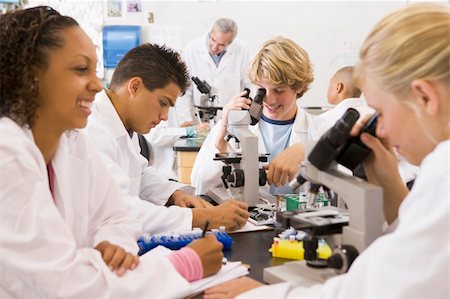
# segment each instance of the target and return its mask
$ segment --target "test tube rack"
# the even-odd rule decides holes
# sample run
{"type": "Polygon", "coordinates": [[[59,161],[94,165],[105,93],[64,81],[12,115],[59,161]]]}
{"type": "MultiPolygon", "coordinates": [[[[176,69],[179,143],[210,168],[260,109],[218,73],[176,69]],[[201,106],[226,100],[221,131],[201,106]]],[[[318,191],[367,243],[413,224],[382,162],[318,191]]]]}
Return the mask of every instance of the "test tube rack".
{"type": "MultiPolygon", "coordinates": [[[[140,249],[138,254],[142,255],[148,251],[160,245],[173,250],[177,250],[187,245],[193,241],[202,237],[202,230],[195,227],[192,231],[176,233],[161,234],[153,235],[145,234],[141,236],[138,240],[138,244],[140,249]]],[[[211,234],[215,235],[216,239],[223,244],[223,251],[227,251],[231,249],[233,242],[232,238],[223,230],[214,229],[206,233],[206,235],[211,234]]]]}

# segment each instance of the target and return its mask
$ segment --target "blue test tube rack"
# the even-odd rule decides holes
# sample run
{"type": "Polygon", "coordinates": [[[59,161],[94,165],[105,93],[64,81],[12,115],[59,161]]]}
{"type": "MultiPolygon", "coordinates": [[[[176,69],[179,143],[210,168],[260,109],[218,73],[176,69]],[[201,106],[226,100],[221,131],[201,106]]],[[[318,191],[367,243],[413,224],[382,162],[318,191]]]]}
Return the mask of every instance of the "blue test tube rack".
{"type": "MultiPolygon", "coordinates": [[[[187,232],[173,233],[152,235],[146,234],[142,235],[138,240],[139,251],[138,255],[142,255],[148,251],[160,245],[173,250],[177,250],[187,245],[193,241],[201,238],[202,234],[201,229],[195,228],[191,231],[187,232]]],[[[227,251],[230,250],[233,243],[231,236],[226,233],[224,229],[219,230],[214,229],[206,233],[206,235],[211,234],[215,235],[216,239],[223,244],[223,251],[227,251]]]]}

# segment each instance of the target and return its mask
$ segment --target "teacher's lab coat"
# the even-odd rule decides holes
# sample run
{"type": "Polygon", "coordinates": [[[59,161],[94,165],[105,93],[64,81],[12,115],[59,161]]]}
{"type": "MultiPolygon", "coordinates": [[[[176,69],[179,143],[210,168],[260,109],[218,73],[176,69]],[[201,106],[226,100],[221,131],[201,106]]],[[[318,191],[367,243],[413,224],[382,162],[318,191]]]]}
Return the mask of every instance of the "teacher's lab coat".
{"type": "Polygon", "coordinates": [[[133,213],[142,223],[144,231],[153,234],[179,230],[188,230],[192,228],[192,213],[191,209],[174,206],[167,207],[163,206],[174,192],[185,185],[170,181],[164,176],[158,173],[158,170],[148,165],[148,161],[141,155],[137,134],[133,132],[132,139],[128,133],[105,91],[97,94],[87,126],[85,130],[90,140],[99,151],[113,177],[119,185],[126,199],[133,208],[133,213]]]}
{"type": "MultiPolygon", "coordinates": [[[[190,77],[194,76],[198,77],[201,81],[206,81],[210,86],[216,90],[215,94],[217,95],[220,102],[218,106],[224,107],[230,99],[245,88],[251,86],[247,73],[250,56],[250,50],[244,43],[237,38],[227,47],[226,52],[221,59],[219,65],[216,66],[208,51],[207,42],[208,34],[202,37],[192,41],[186,45],[181,54],[183,59],[188,67],[190,77]]],[[[193,82],[182,97],[178,99],[176,105],[176,111],[179,125],[187,121],[196,122],[195,114],[195,105],[200,105],[200,97],[202,95],[193,82]]]]}
{"type": "MultiPolygon", "coordinates": [[[[196,188],[196,192],[200,195],[205,194],[208,190],[221,184],[222,166],[225,164],[221,161],[214,161],[213,158],[218,151],[215,145],[216,138],[219,130],[222,125],[220,120],[208,135],[203,144],[196,158],[191,175],[191,185],[196,188]]],[[[316,133],[315,129],[317,120],[317,117],[308,113],[302,108],[299,105],[299,101],[297,101],[297,113],[291,132],[289,142],[289,146],[300,142],[305,143],[312,138],[316,138],[316,133]]],[[[254,126],[248,126],[251,132],[258,136],[258,149],[260,154],[267,153],[259,128],[259,123],[254,126]]],[[[269,193],[269,186],[267,185],[260,187],[263,191],[263,193],[269,193]]]]}
{"type": "Polygon", "coordinates": [[[168,259],[142,255],[138,268],[120,277],[110,271],[97,250],[93,249],[99,242],[106,240],[136,254],[138,250],[136,240],[140,232],[140,225],[130,214],[130,208],[126,205],[118,187],[99,158],[98,154],[87,141],[83,133],[75,130],[62,135],[52,163],[55,172],[54,203],[49,187],[46,165],[41,153],[35,144],[31,131],[20,127],[11,119],[4,117],[0,119],[0,214],[0,298],[141,298],[145,297],[172,298],[180,298],[189,294],[189,284],[178,273],[168,259]]]}
{"type": "Polygon", "coordinates": [[[449,284],[450,270],[450,233],[449,229],[450,209],[450,140],[446,140],[438,145],[423,161],[415,183],[411,191],[403,201],[399,209],[398,222],[397,228],[391,233],[378,238],[354,261],[348,273],[330,279],[324,284],[317,285],[310,288],[296,287],[287,283],[263,286],[238,296],[239,299],[250,298],[391,298],[449,298],[450,294],[449,284]]]}

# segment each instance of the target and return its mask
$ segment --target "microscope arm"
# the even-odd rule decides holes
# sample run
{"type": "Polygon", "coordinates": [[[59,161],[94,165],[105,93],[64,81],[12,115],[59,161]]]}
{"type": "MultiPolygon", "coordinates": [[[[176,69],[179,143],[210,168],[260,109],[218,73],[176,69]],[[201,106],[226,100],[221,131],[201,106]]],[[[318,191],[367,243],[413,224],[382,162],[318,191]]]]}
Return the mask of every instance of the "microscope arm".
{"type": "Polygon", "coordinates": [[[326,171],[321,171],[307,161],[300,166],[300,174],[306,180],[316,184],[324,185],[337,193],[347,206],[350,218],[349,225],[343,229],[343,239],[345,243],[353,245],[361,252],[373,241],[382,234],[382,226],[384,221],[383,212],[383,190],[379,187],[361,179],[341,173],[335,168],[331,168],[326,171]]]}

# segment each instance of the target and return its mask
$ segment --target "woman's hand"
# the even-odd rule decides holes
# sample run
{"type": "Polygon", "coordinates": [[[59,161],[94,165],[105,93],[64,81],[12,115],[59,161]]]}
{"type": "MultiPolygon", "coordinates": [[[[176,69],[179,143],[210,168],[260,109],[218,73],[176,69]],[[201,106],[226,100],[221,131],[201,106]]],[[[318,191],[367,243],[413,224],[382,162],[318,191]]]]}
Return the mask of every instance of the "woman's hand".
{"type": "MultiPolygon", "coordinates": [[[[386,221],[390,224],[394,222],[398,215],[398,210],[403,200],[409,192],[406,185],[402,180],[398,168],[398,160],[396,154],[387,138],[376,137],[366,133],[362,133],[360,137],[362,143],[366,145],[372,151],[365,159],[363,163],[366,176],[368,181],[383,188],[383,208],[386,221]]],[[[351,135],[355,136],[360,132],[363,125],[371,116],[367,116],[360,122],[359,122],[352,128],[351,135]]]]}
{"type": "Polygon", "coordinates": [[[117,270],[116,273],[119,276],[123,276],[127,270],[133,270],[138,266],[139,262],[139,256],[127,252],[119,246],[112,244],[107,241],[102,241],[94,248],[101,253],[103,259],[108,266],[111,271],[117,270]]]}
{"type": "Polygon", "coordinates": [[[208,235],[203,238],[199,239],[192,242],[187,246],[194,250],[199,256],[201,260],[203,268],[204,277],[212,275],[218,272],[222,266],[222,262],[223,256],[222,249],[223,245],[218,241],[214,235],[208,235]]]}

